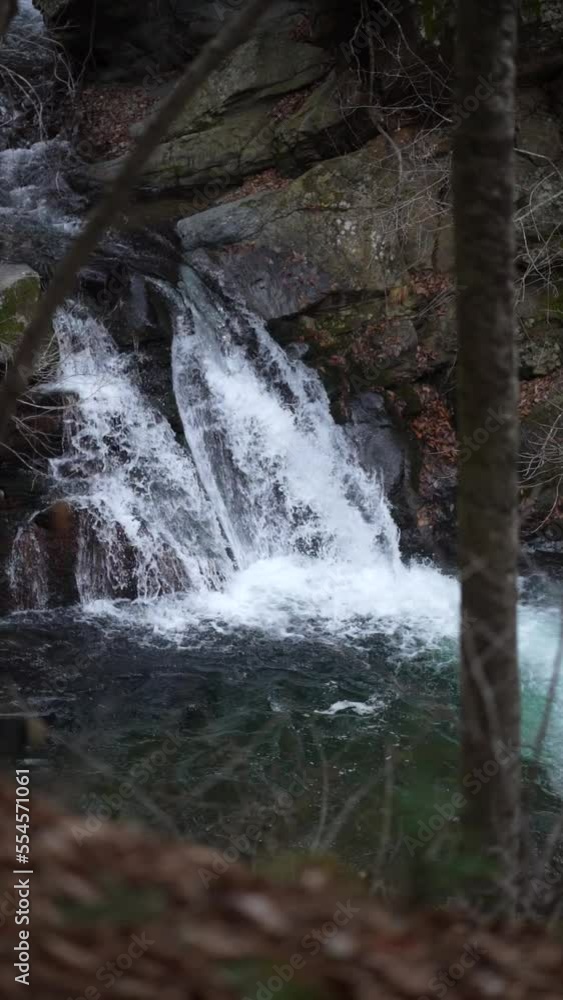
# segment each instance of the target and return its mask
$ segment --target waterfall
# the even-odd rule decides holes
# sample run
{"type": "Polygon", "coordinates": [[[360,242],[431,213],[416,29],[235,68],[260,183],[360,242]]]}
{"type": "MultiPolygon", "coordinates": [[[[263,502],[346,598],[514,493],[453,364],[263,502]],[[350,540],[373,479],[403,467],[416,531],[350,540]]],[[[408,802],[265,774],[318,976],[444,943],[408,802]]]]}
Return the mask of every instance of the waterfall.
{"type": "Polygon", "coordinates": [[[240,625],[283,634],[321,633],[333,637],[386,633],[417,647],[423,634],[426,647],[456,633],[457,610],[453,582],[432,567],[401,563],[397,532],[378,478],[362,470],[349,437],[331,418],[328,398],[318,376],[300,361],[292,359],[270,337],[262,321],[238,304],[211,290],[187,267],[180,292],[167,289],[175,330],[172,354],[175,397],[186,437],[179,441],[165,418],[149,402],[138,383],[135,354],[120,354],[105,326],[82,305],[72,304],[58,313],[55,325],[60,369],[47,389],[65,395],[65,444],[62,456],[50,461],[53,499],[66,501],[77,527],[75,577],[82,608],[168,633],[212,627],[228,631],[240,625]]]}
{"type": "Polygon", "coordinates": [[[360,469],[346,433],[331,420],[328,399],[317,375],[299,362],[290,360],[256,317],[206,289],[193,272],[186,270],[182,297],[168,294],[176,328],[173,349],[174,389],[187,440],[180,445],[166,420],[154,411],[137,385],[131,359],[119,353],[104,326],[77,304],[59,312],[55,326],[61,363],[54,388],[68,395],[65,453],[50,463],[56,490],[79,514],[77,585],[84,603],[103,597],[155,598],[165,593],[222,590],[235,572],[245,570],[262,560],[293,556],[309,561],[349,564],[358,570],[382,561],[399,563],[398,537],[379,482],[360,469]]]}
{"type": "Polygon", "coordinates": [[[0,134],[0,258],[6,262],[26,263],[44,276],[60,257],[70,235],[79,228],[78,212],[86,206],[85,197],[73,191],[66,178],[74,154],[69,143],[60,138],[53,138],[61,110],[61,87],[65,85],[71,95],[72,81],[62,46],[47,34],[41,15],[30,0],[20,0],[17,15],[2,43],[0,63],[0,114],[3,119],[0,134]]]}
{"type": "Polygon", "coordinates": [[[341,560],[361,566],[383,557],[399,561],[398,536],[379,482],[360,468],[352,447],[343,430],[331,419],[328,398],[317,374],[297,360],[291,360],[270,337],[262,321],[234,302],[227,303],[207,289],[192,270],[184,269],[185,310],[178,315],[173,360],[175,394],[191,454],[233,551],[238,569],[245,569],[260,559],[297,554],[325,560],[341,560]]]}
{"type": "Polygon", "coordinates": [[[188,452],[177,442],[169,424],[146,403],[130,369],[127,358],[119,354],[106,329],[83,308],[75,306],[59,312],[55,326],[61,358],[56,388],[72,397],[65,422],[67,443],[63,457],[50,462],[57,491],[80,513],[77,576],[78,589],[83,602],[107,596],[153,598],[167,592],[221,586],[233,568],[217,516],[201,484],[188,452]]]}
{"type": "MultiPolygon", "coordinates": [[[[84,614],[110,616],[139,628],[143,639],[150,630],[192,643],[219,635],[227,645],[250,630],[261,635],[308,640],[363,650],[388,638],[394,666],[423,652],[425,664],[442,670],[456,663],[459,591],[454,580],[426,563],[401,561],[398,534],[378,476],[362,470],[351,439],[331,418],[329,402],[318,375],[275,343],[261,320],[185,266],[179,290],[165,289],[175,329],[172,357],[174,395],[184,434],[181,440],[141,390],[135,353],[121,354],[102,322],[84,304],[70,303],[56,317],[54,331],[58,346],[58,370],[44,389],[65,395],[63,455],[50,460],[51,488],[45,507],[58,500],[66,520],[65,538],[52,540],[50,523],[42,526],[38,510],[15,535],[9,581],[19,608],[41,610],[56,602],[52,580],[69,572],[84,614]]],[[[19,14],[2,46],[0,164],[1,258],[26,263],[45,276],[79,227],[86,200],[65,180],[72,148],[54,136],[59,86],[66,73],[61,47],[49,39],[31,0],[19,0],[19,14]]],[[[559,635],[559,596],[546,608],[528,603],[520,613],[520,657],[529,730],[537,728],[559,635]]],[[[130,306],[143,326],[148,311],[144,278],[132,278],[130,306]]],[[[360,703],[339,696],[328,713],[360,703]]],[[[563,747],[560,724],[553,742],[563,747]]],[[[119,259],[125,247],[109,248],[119,259]]],[[[563,718],[559,693],[556,718],[563,718]]]]}
{"type": "MultiPolygon", "coordinates": [[[[82,305],[72,304],[60,311],[54,324],[60,360],[58,374],[43,388],[67,395],[64,455],[50,461],[51,499],[66,501],[77,526],[75,577],[81,603],[120,598],[148,601],[167,595],[229,595],[237,583],[267,564],[280,580],[276,559],[298,574],[329,566],[347,574],[400,569],[397,532],[378,480],[362,471],[346,434],[331,419],[327,397],[316,373],[288,357],[270,337],[263,323],[238,304],[209,289],[186,267],[180,292],[167,293],[176,328],[173,350],[173,385],[186,439],[182,443],[145,398],[136,379],[135,357],[120,354],[103,324],[82,305]]],[[[25,99],[20,110],[9,86],[6,92],[14,125],[13,148],[0,149],[0,213],[3,217],[4,257],[12,260],[14,253],[39,268],[60,256],[62,245],[79,225],[77,212],[81,202],[65,181],[64,162],[70,152],[65,142],[46,138],[43,113],[50,100],[50,62],[59,56],[30,0],[24,0],[4,46],[7,70],[24,58],[45,71],[24,80],[25,99]],[[20,117],[27,125],[26,140],[18,144],[20,117]],[[34,58],[26,55],[26,39],[34,58]]],[[[11,569],[12,591],[22,597],[24,553],[34,553],[34,566],[42,558],[33,517],[14,546],[11,569]]],[[[48,573],[44,566],[24,603],[45,607],[48,573]]],[[[142,309],[143,281],[134,286],[142,309]]]]}
{"type": "MultiPolygon", "coordinates": [[[[144,395],[137,380],[135,355],[121,355],[102,323],[84,305],[72,304],[59,312],[54,326],[60,358],[58,373],[45,388],[66,395],[64,454],[50,461],[52,501],[65,500],[77,532],[74,576],[83,607],[101,601],[113,611],[134,606],[161,628],[190,616],[269,624],[284,629],[290,618],[317,618],[337,629],[353,618],[412,618],[423,568],[407,573],[399,558],[398,534],[377,477],[362,471],[350,439],[331,419],[328,398],[317,375],[274,344],[262,322],[239,304],[208,288],[191,269],[185,267],[181,290],[168,293],[175,326],[172,381],[186,440],[181,441],[144,395]]],[[[80,199],[65,181],[64,162],[70,151],[62,141],[46,138],[43,113],[50,100],[48,63],[59,56],[30,0],[24,0],[3,48],[14,64],[33,48],[31,64],[45,70],[30,77],[20,115],[10,87],[6,91],[16,129],[10,140],[16,148],[0,149],[0,207],[7,260],[12,252],[41,269],[60,256],[65,240],[79,225],[80,199]],[[14,141],[21,116],[28,118],[26,140],[14,141]]],[[[20,594],[23,552],[40,554],[33,517],[14,548],[11,571],[13,592],[20,594]]],[[[434,615],[434,597],[441,614],[451,584],[437,573],[427,604],[434,615]]],[[[44,607],[48,574],[45,567],[29,599],[44,607]]],[[[138,309],[145,309],[143,280],[132,288],[138,309]]]]}
{"type": "Polygon", "coordinates": [[[18,607],[42,610],[47,607],[49,598],[49,590],[46,558],[41,546],[37,528],[32,523],[18,530],[14,543],[9,568],[9,583],[18,607]]]}

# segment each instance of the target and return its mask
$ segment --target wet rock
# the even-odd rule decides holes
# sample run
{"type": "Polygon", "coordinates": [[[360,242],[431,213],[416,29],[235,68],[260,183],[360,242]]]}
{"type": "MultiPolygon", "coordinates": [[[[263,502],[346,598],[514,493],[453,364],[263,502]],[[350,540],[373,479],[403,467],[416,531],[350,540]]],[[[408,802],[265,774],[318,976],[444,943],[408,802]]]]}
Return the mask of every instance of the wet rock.
{"type": "Polygon", "coordinates": [[[357,447],[360,463],[368,472],[375,473],[381,477],[386,493],[391,499],[395,496],[404,481],[407,462],[404,443],[387,409],[384,398],[381,394],[371,392],[362,394],[354,400],[351,406],[351,418],[349,432],[357,447]]]}
{"type": "Polygon", "coordinates": [[[26,523],[44,500],[44,484],[34,472],[19,464],[16,460],[9,462],[2,460],[0,464],[0,613],[11,611],[16,607],[25,605],[19,603],[13,586],[11,561],[13,556],[15,540],[19,529],[26,523]]]}
{"type": "Polygon", "coordinates": [[[43,534],[38,530],[28,540],[25,535],[37,512],[45,506],[50,485],[48,461],[62,453],[64,412],[70,398],[53,392],[46,393],[38,386],[29,393],[25,404],[18,408],[15,421],[11,424],[6,446],[0,449],[0,612],[27,606],[25,594],[34,595],[36,585],[33,574],[18,590],[17,580],[13,576],[13,563],[17,550],[16,543],[19,537],[22,546],[28,545],[28,553],[36,555],[43,534]]]}
{"type": "Polygon", "coordinates": [[[75,603],[79,598],[76,579],[76,568],[78,547],[79,514],[68,501],[58,500],[34,517],[32,527],[41,531],[41,545],[44,553],[47,570],[48,602],[50,606],[58,606],[75,603]]]}
{"type": "Polygon", "coordinates": [[[79,600],[76,582],[76,565],[78,549],[78,515],[69,503],[59,500],[30,517],[28,521],[20,526],[11,541],[8,571],[9,587],[2,602],[3,610],[34,608],[41,609],[71,604],[79,600]]]}
{"type": "Polygon", "coordinates": [[[276,320],[282,317],[296,314],[304,310],[314,302],[322,300],[331,290],[332,286],[329,276],[313,265],[308,267],[297,253],[289,252],[264,251],[251,245],[242,245],[235,248],[222,250],[198,251],[190,256],[190,264],[199,274],[220,284],[226,292],[236,298],[242,298],[248,307],[266,321],[276,320]]]}
{"type": "Polygon", "coordinates": [[[382,393],[367,392],[361,394],[352,401],[350,409],[350,420],[347,426],[347,432],[355,444],[361,465],[369,472],[379,477],[382,482],[396,522],[401,531],[403,554],[425,549],[416,521],[418,503],[413,484],[413,474],[411,452],[411,443],[397,414],[393,412],[382,393]]]}
{"type": "Polygon", "coordinates": [[[32,316],[40,295],[40,280],[39,275],[25,264],[5,264],[0,264],[0,362],[10,358],[32,316]]]}

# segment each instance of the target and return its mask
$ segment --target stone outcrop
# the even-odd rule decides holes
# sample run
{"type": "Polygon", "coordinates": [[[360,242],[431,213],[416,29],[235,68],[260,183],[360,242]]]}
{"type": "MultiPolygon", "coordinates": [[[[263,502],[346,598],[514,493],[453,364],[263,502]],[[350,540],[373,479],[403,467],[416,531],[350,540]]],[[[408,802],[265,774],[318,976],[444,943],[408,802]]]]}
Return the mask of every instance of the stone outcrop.
{"type": "Polygon", "coordinates": [[[247,176],[272,166],[276,159],[276,109],[286,94],[313,86],[329,71],[330,61],[324,49],[301,42],[294,42],[285,48],[273,37],[259,35],[245,43],[207,83],[172,128],[166,140],[158,148],[144,173],[143,181],[145,188],[152,190],[196,189],[218,180],[226,188],[247,176]]]}
{"type": "MultiPolygon", "coordinates": [[[[440,212],[435,192],[440,175],[440,167],[432,162],[422,166],[412,163],[406,151],[401,164],[382,138],[378,138],[356,153],[327,161],[315,167],[279,191],[258,193],[236,202],[217,206],[181,222],[179,228],[187,252],[203,247],[222,247],[240,244],[287,256],[294,253],[302,260],[305,274],[309,265],[328,277],[332,292],[381,293],[396,286],[408,270],[431,268],[440,212]],[[409,207],[403,211],[402,202],[409,207]]],[[[303,293],[303,307],[319,300],[315,288],[303,293]]]]}
{"type": "MultiPolygon", "coordinates": [[[[365,108],[354,76],[345,70],[337,71],[334,64],[334,55],[324,47],[290,36],[286,30],[282,38],[261,33],[244,43],[205,84],[156,149],[143,173],[142,188],[145,196],[173,192],[193,199],[193,210],[199,212],[241,184],[246,178],[274,168],[280,176],[293,176],[320,159],[355,149],[376,133],[376,126],[365,108]]],[[[114,176],[123,160],[119,158],[94,165],[90,174],[95,181],[107,182],[114,176]]],[[[130,125],[129,131],[133,140],[145,124],[141,122],[130,125]]]]}
{"type": "Polygon", "coordinates": [[[22,334],[32,315],[40,294],[40,279],[37,273],[26,265],[20,264],[0,264],[0,362],[8,360],[16,347],[22,334]]]}
{"type": "MultiPolygon", "coordinates": [[[[28,600],[36,607],[41,605],[43,586],[41,575],[43,563],[41,551],[47,549],[58,557],[50,561],[54,580],[53,593],[60,592],[59,582],[64,546],[53,542],[54,532],[30,521],[44,502],[46,487],[45,473],[47,457],[60,451],[62,438],[62,399],[58,394],[41,390],[41,383],[47,382],[56,368],[57,354],[52,342],[45,349],[38,363],[33,382],[24,404],[19,407],[5,448],[0,449],[0,613],[10,607],[14,597],[18,606],[25,607],[28,600]],[[10,579],[10,559],[26,563],[29,586],[24,594],[13,594],[10,579]]],[[[25,264],[1,264],[0,269],[0,363],[3,367],[10,360],[38,302],[41,286],[39,275],[25,264]]]]}

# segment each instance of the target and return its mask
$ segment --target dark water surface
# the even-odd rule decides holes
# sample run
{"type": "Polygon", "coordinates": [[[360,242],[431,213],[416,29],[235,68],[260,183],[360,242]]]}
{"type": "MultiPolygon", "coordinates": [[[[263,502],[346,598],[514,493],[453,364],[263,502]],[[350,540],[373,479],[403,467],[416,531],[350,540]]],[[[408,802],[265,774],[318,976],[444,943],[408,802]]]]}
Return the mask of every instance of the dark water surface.
{"type": "MultiPolygon", "coordinates": [[[[183,640],[161,637],[137,625],[92,618],[75,611],[17,614],[0,624],[1,694],[4,702],[17,695],[31,711],[49,720],[49,744],[31,759],[34,786],[48,789],[85,816],[86,831],[110,815],[138,819],[161,830],[228,848],[235,841],[247,855],[315,850],[334,852],[357,868],[368,869],[378,848],[389,795],[419,816],[433,815],[437,804],[447,800],[456,778],[457,712],[456,645],[450,637],[428,649],[423,637],[406,653],[391,635],[366,634],[361,640],[336,642],[315,634],[278,638],[248,627],[225,633],[204,625],[183,640]]],[[[534,734],[542,712],[551,666],[543,665],[540,677],[532,664],[523,670],[525,731],[534,734]]],[[[561,715],[559,702],[549,767],[534,779],[542,794],[537,816],[540,828],[546,822],[560,785],[552,766],[561,762],[561,715]]],[[[527,606],[522,627],[527,659],[554,626],[541,603],[527,606]]],[[[393,818],[393,835],[398,845],[405,830],[400,814],[393,818]]]]}
{"type": "Polygon", "coordinates": [[[301,638],[277,640],[255,631],[241,630],[236,636],[198,635],[196,641],[180,646],[130,628],[82,619],[69,612],[13,616],[1,626],[3,698],[16,691],[31,711],[49,719],[51,736],[48,748],[35,759],[35,785],[53,789],[80,812],[103,815],[109,796],[128,778],[135,788],[131,797],[112,800],[112,813],[140,818],[163,829],[224,845],[257,822],[261,849],[336,848],[356,864],[365,864],[373,852],[386,760],[393,751],[404,774],[429,742],[451,743],[455,733],[454,649],[446,643],[440,658],[422,650],[407,661],[395,660],[390,639],[373,637],[359,646],[301,638]]]}

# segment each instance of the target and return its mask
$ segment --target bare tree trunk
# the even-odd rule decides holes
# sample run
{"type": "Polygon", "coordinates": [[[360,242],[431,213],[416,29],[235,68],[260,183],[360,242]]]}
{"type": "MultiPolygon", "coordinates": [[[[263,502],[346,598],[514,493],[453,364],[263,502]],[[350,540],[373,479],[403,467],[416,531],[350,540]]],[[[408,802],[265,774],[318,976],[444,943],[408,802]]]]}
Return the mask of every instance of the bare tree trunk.
{"type": "Polygon", "coordinates": [[[461,106],[464,116],[456,136],[454,158],[454,199],[458,293],[459,374],[459,434],[462,441],[469,439],[473,448],[463,450],[459,473],[459,535],[462,584],[461,676],[463,776],[472,775],[480,785],[467,796],[466,826],[478,834],[485,853],[498,852],[512,874],[516,869],[520,823],[520,702],[516,629],[518,532],[517,507],[517,371],[515,355],[514,280],[515,239],[513,218],[515,197],[514,112],[517,0],[458,0],[458,64],[461,106]]]}
{"type": "Polygon", "coordinates": [[[108,192],[94,210],[85,226],[59,265],[24,334],[0,390],[0,444],[6,440],[7,429],[18,399],[26,389],[39,353],[48,336],[55,313],[72,291],[78,273],[115,217],[124,207],[138,177],[154,150],[176,118],[208,77],[238,45],[244,41],[272,0],[247,0],[240,14],[233,16],[190,66],[172,93],[149,124],[132,150],[108,192]]]}
{"type": "Polygon", "coordinates": [[[18,10],[17,0],[0,0],[0,39],[5,35],[10,25],[18,10]]]}

